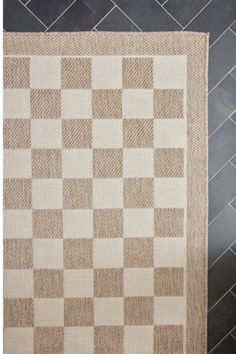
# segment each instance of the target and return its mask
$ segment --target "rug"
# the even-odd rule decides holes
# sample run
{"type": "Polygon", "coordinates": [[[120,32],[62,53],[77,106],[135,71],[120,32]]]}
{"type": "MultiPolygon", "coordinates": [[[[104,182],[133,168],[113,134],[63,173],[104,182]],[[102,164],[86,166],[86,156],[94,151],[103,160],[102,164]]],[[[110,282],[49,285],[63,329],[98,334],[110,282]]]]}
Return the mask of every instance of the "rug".
{"type": "Polygon", "coordinates": [[[208,34],[167,32],[156,33],[4,33],[4,270],[4,354],[206,354],[207,298],[207,88],[208,34]]]}

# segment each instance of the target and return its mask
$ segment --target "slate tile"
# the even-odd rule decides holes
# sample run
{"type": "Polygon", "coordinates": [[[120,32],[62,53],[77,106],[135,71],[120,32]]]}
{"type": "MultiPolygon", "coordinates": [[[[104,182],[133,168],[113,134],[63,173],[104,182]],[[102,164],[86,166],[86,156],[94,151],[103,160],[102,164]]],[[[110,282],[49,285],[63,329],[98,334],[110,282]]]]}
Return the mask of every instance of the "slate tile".
{"type": "Polygon", "coordinates": [[[230,334],[213,350],[212,354],[232,354],[236,352],[236,341],[230,334]]]}
{"type": "Polygon", "coordinates": [[[208,260],[209,266],[236,240],[236,211],[234,211],[232,207],[228,205],[223,211],[213,222],[209,227],[208,232],[208,245],[209,249],[208,254],[208,260]]]}
{"type": "Polygon", "coordinates": [[[210,32],[210,44],[214,43],[217,38],[232,24],[235,19],[236,8],[236,4],[235,0],[224,0],[224,4],[222,4],[222,0],[213,0],[191,23],[185,29],[189,31],[193,31],[210,32]]]}
{"type": "Polygon", "coordinates": [[[4,24],[3,25],[5,30],[11,32],[34,32],[45,31],[46,27],[24,7],[19,1],[15,0],[4,0],[3,6],[3,20],[4,24]]]}
{"type": "Polygon", "coordinates": [[[208,106],[208,112],[209,134],[212,134],[224,120],[232,114],[236,107],[236,101],[235,97],[236,87],[236,81],[229,73],[224,79],[209,95],[208,106]]]}
{"type": "Polygon", "coordinates": [[[119,32],[125,31],[129,32],[130,31],[141,31],[116,7],[111,12],[96,28],[99,31],[121,31],[119,32]]]}
{"type": "MultiPolygon", "coordinates": [[[[209,350],[215,347],[218,342],[230,331],[235,326],[236,320],[236,299],[231,293],[227,293],[219,303],[209,312],[208,317],[208,346],[209,350]]],[[[226,352],[225,352],[221,354],[231,354],[226,352]]]]}
{"type": "Polygon", "coordinates": [[[209,139],[209,179],[211,179],[222,167],[236,152],[236,125],[229,118],[209,139]]]}
{"type": "Polygon", "coordinates": [[[181,30],[181,28],[165,11],[156,1],[152,0],[114,0],[114,2],[144,31],[164,31],[181,30]]]}
{"type": "Polygon", "coordinates": [[[55,22],[55,23],[50,29],[50,31],[87,31],[92,29],[111,9],[114,5],[108,0],[103,0],[99,1],[95,0],[78,0],[73,4],[59,20],[55,22]]]}

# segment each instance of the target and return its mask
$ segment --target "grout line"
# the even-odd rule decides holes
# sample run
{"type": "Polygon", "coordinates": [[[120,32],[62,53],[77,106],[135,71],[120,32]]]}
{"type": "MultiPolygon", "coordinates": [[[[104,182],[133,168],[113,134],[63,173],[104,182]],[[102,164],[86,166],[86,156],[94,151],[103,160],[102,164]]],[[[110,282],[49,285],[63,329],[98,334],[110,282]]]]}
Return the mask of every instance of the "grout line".
{"type": "MultiPolygon", "coordinates": [[[[236,338],[232,333],[232,332],[229,334],[233,337],[232,338],[236,340],[236,338]]],[[[233,293],[232,294],[235,296],[233,293]]]]}
{"type": "Polygon", "coordinates": [[[163,6],[169,1],[167,0],[165,2],[160,5],[163,6]]]}
{"type": "Polygon", "coordinates": [[[229,336],[227,335],[231,335],[231,333],[235,328],[235,327],[229,331],[216,345],[217,346],[215,346],[207,353],[210,354],[219,346],[219,344],[227,337],[229,336]]]}
{"type": "Polygon", "coordinates": [[[212,0],[208,1],[208,2],[194,17],[187,23],[188,24],[184,26],[184,29],[186,29],[187,25],[188,27],[190,23],[191,24],[199,15],[213,0],[212,0]]]}
{"type": "Polygon", "coordinates": [[[26,7],[30,2],[32,0],[28,0],[25,4],[26,7]]]}
{"type": "Polygon", "coordinates": [[[183,30],[184,28],[174,16],[163,6],[164,4],[161,5],[157,0],[153,0],[161,7],[162,7],[163,10],[177,23],[182,29],[183,30]]]}
{"type": "Polygon", "coordinates": [[[24,6],[26,5],[22,3],[21,0],[18,0],[18,1],[26,10],[27,8],[27,12],[28,11],[41,23],[47,30],[47,26],[33,13],[27,6],[24,6]]]}
{"type": "MultiPolygon", "coordinates": [[[[236,252],[232,248],[230,248],[230,251],[235,255],[236,255],[236,252]]],[[[232,247],[232,246],[231,246],[232,247]]]]}
{"type": "Polygon", "coordinates": [[[230,116],[229,118],[235,125],[236,123],[230,116]]]}
{"type": "Polygon", "coordinates": [[[230,117],[226,117],[222,123],[209,135],[208,139],[209,141],[211,137],[220,129],[229,118],[230,117]]]}
{"type": "Polygon", "coordinates": [[[230,163],[235,169],[236,167],[232,162],[231,160],[230,163]]]}
{"type": "Polygon", "coordinates": [[[223,213],[223,212],[227,206],[231,206],[232,207],[230,203],[232,203],[234,200],[236,198],[232,198],[234,199],[232,200],[224,206],[224,208],[211,220],[208,224],[208,228],[213,222],[214,221],[215,221],[218,216],[223,213]]]}
{"type": "Polygon", "coordinates": [[[114,5],[107,13],[91,30],[91,32],[94,28],[95,30],[97,26],[111,13],[116,7],[116,5],[114,5]]]}
{"type": "MultiPolygon", "coordinates": [[[[236,22],[234,21],[229,25],[231,26],[229,26],[221,33],[219,37],[217,37],[217,39],[210,45],[209,49],[217,42],[218,42],[219,39],[229,30],[230,30],[230,27],[236,22]]],[[[234,33],[233,30],[232,32],[234,33]]]]}
{"type": "Polygon", "coordinates": [[[234,202],[235,198],[236,199],[235,197],[229,204],[229,206],[234,210],[232,211],[236,211],[236,210],[232,205],[231,203],[234,202]]]}
{"type": "Polygon", "coordinates": [[[208,310],[208,314],[223,298],[232,290],[236,283],[234,283],[221,297],[217,300],[215,304],[211,306],[208,310]]]}
{"type": "Polygon", "coordinates": [[[236,80],[236,78],[232,73],[231,71],[230,76],[231,74],[232,78],[236,80]]]}
{"type": "Polygon", "coordinates": [[[138,30],[139,28],[139,31],[143,32],[141,28],[126,14],[115,2],[114,0],[110,0],[126,17],[137,27],[138,30]]]}
{"type": "Polygon", "coordinates": [[[222,81],[223,81],[229,73],[230,75],[232,70],[233,71],[234,70],[236,66],[234,66],[220,79],[222,80],[218,80],[220,81],[208,92],[208,96],[222,81]]]}
{"type": "Polygon", "coordinates": [[[222,165],[220,169],[216,172],[214,176],[213,176],[209,179],[208,184],[220,173],[223,169],[230,161],[230,160],[236,156],[236,154],[235,154],[229,158],[224,164],[225,165],[222,165]]]}
{"type": "MultiPolygon", "coordinates": [[[[229,30],[236,36],[236,34],[230,26],[229,30]]],[[[234,23],[231,25],[232,26],[234,23]]],[[[234,20],[234,22],[235,22],[235,21],[234,20]]]]}
{"type": "Polygon", "coordinates": [[[59,17],[52,22],[45,32],[46,32],[60,19],[69,9],[77,0],[73,0],[71,4],[61,13],[59,17]]]}
{"type": "Polygon", "coordinates": [[[233,241],[233,243],[225,249],[226,250],[222,252],[224,253],[220,253],[222,254],[218,257],[217,258],[208,268],[208,272],[218,261],[219,260],[220,260],[225,253],[229,250],[231,250],[231,248],[234,244],[236,241],[233,241]]]}

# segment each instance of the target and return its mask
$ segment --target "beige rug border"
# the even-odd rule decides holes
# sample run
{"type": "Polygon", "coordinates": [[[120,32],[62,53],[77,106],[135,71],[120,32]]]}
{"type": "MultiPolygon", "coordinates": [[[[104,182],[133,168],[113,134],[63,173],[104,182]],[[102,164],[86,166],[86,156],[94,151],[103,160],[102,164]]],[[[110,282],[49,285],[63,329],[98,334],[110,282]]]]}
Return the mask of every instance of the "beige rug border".
{"type": "Polygon", "coordinates": [[[187,308],[186,354],[207,353],[207,238],[208,216],[208,191],[207,172],[208,154],[207,149],[208,143],[207,138],[208,134],[207,119],[207,88],[208,82],[207,78],[208,66],[208,34],[202,33],[187,32],[183,33],[179,32],[124,33],[103,32],[95,33],[91,32],[65,33],[4,33],[4,55],[11,55],[184,55],[188,55],[187,76],[187,119],[188,123],[187,176],[187,308]]]}

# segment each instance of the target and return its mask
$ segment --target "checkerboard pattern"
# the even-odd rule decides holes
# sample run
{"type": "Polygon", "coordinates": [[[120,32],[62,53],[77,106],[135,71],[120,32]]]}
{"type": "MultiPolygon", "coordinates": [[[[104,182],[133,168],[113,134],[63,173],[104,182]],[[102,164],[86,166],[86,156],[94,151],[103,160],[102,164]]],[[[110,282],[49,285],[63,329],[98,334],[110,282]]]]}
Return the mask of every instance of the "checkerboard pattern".
{"type": "Polygon", "coordinates": [[[5,354],[180,354],[184,352],[184,340],[186,325],[186,140],[186,56],[123,57],[117,56],[67,57],[51,56],[5,56],[4,61],[4,286],[5,354]]]}

